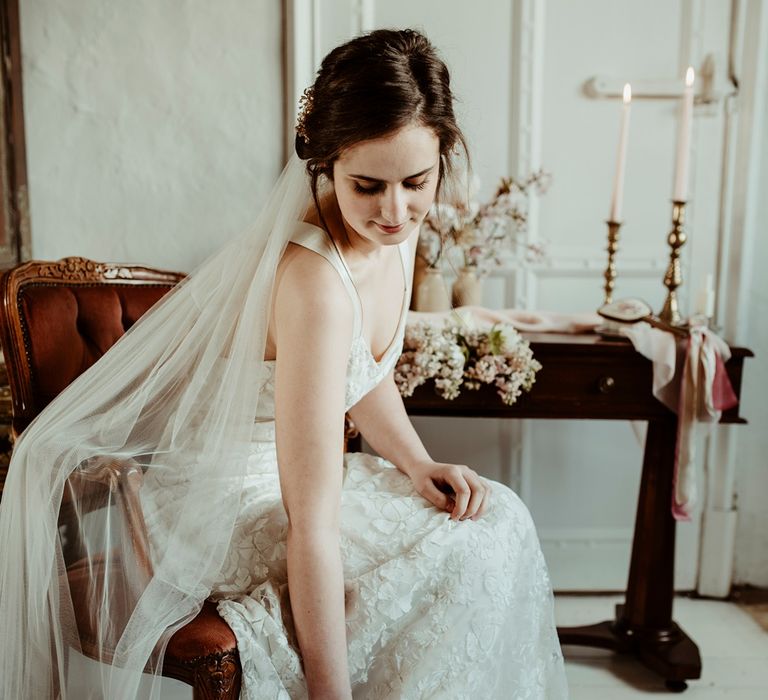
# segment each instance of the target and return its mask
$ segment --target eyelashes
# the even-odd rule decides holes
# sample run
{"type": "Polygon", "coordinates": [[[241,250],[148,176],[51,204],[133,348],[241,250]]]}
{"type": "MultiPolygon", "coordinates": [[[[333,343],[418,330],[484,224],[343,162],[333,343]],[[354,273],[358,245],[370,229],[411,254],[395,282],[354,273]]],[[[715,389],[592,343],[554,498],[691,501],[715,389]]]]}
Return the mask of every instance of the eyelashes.
{"type": "MultiPolygon", "coordinates": [[[[383,185],[377,185],[373,187],[367,188],[360,186],[355,180],[354,187],[355,192],[365,195],[374,195],[383,191],[384,187],[383,185]]],[[[405,187],[412,190],[421,190],[425,188],[429,181],[428,178],[420,183],[416,184],[408,183],[404,183],[405,187]]]]}

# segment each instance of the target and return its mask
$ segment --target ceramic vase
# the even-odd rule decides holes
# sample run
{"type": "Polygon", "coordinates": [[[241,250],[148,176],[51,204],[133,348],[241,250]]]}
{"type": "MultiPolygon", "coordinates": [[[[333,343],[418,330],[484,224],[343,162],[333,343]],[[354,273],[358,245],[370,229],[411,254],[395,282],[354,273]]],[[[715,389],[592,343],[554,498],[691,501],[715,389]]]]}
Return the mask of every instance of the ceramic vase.
{"type": "Polygon", "coordinates": [[[458,276],[452,287],[452,307],[472,305],[482,306],[482,281],[476,269],[472,267],[462,267],[459,271],[458,276]]]}
{"type": "Polygon", "coordinates": [[[447,286],[439,269],[431,267],[426,267],[416,289],[416,300],[414,310],[431,312],[440,311],[448,311],[451,307],[447,286]]]}

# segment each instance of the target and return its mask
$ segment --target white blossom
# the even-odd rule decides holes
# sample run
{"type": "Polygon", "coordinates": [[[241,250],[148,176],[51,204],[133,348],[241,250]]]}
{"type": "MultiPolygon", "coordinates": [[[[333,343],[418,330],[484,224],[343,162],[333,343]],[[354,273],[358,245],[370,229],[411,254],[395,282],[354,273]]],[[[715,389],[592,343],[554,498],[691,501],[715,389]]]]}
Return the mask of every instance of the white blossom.
{"type": "Polygon", "coordinates": [[[486,332],[467,323],[460,327],[447,318],[441,325],[422,321],[406,326],[403,350],[395,369],[395,381],[402,396],[409,398],[417,387],[432,379],[437,393],[449,401],[459,396],[461,387],[473,390],[479,389],[482,384],[494,384],[501,399],[511,406],[523,391],[529,391],[542,364],[534,359],[529,345],[510,324],[496,324],[486,332]]]}
{"type": "Polygon", "coordinates": [[[479,188],[479,181],[476,175],[469,176],[465,169],[455,173],[446,181],[441,202],[433,205],[423,223],[420,234],[418,254],[429,266],[436,267],[442,256],[452,248],[460,252],[463,266],[475,268],[481,277],[501,264],[506,253],[511,253],[520,267],[540,261],[545,257],[543,244],[526,241],[528,207],[531,194],[544,194],[550,183],[551,175],[540,170],[521,180],[503,177],[494,196],[488,203],[480,204],[476,199],[479,188]]]}

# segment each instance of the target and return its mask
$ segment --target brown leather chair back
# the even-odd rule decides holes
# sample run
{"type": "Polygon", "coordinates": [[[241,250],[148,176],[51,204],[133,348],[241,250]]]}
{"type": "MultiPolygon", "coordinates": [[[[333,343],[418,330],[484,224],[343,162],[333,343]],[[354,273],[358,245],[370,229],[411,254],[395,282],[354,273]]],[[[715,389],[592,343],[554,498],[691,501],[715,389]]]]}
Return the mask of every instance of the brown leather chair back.
{"type": "MultiPolygon", "coordinates": [[[[0,340],[5,352],[8,376],[13,400],[13,431],[18,435],[44,407],[71,382],[95,362],[156,302],[183,278],[183,274],[130,265],[100,263],[73,256],[56,262],[31,261],[6,272],[0,278],[0,340]]],[[[191,685],[195,699],[234,700],[239,696],[241,671],[234,634],[216,612],[215,604],[207,600],[197,617],[173,635],[166,650],[163,674],[191,685]]],[[[105,473],[112,470],[123,504],[129,515],[133,543],[137,560],[147,559],[148,543],[137,492],[140,473],[117,463],[105,465],[105,473]]],[[[89,587],[95,578],[76,563],[67,569],[83,653],[91,652],[89,606],[95,592],[89,587]]],[[[118,566],[110,579],[114,585],[121,585],[118,566]]],[[[3,480],[0,472],[0,495],[3,480]]]]}
{"type": "Polygon", "coordinates": [[[69,257],[58,261],[30,261],[5,272],[0,278],[0,341],[4,351],[13,404],[13,431],[17,435],[68,385],[102,356],[146,311],[183,278],[185,274],[132,265],[101,263],[78,257],[69,257]]]}

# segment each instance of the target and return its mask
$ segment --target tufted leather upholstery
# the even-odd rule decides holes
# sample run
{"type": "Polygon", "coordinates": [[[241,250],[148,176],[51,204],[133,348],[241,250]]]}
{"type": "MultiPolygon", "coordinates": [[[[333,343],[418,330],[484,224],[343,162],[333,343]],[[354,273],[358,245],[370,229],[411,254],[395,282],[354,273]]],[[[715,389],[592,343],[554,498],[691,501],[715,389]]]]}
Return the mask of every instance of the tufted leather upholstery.
{"type": "Polygon", "coordinates": [[[35,409],[39,412],[69,384],[99,359],[135,322],[145,312],[169,290],[171,286],[153,284],[141,285],[99,284],[72,286],[48,283],[27,285],[21,289],[18,298],[20,314],[26,327],[27,348],[35,409]]]}
{"type": "Polygon", "coordinates": [[[183,274],[137,266],[100,263],[83,258],[66,258],[58,261],[29,261],[3,273],[0,279],[0,337],[6,361],[13,405],[13,430],[18,435],[56,395],[97,360],[155,303],[183,278],[183,274]]]}

